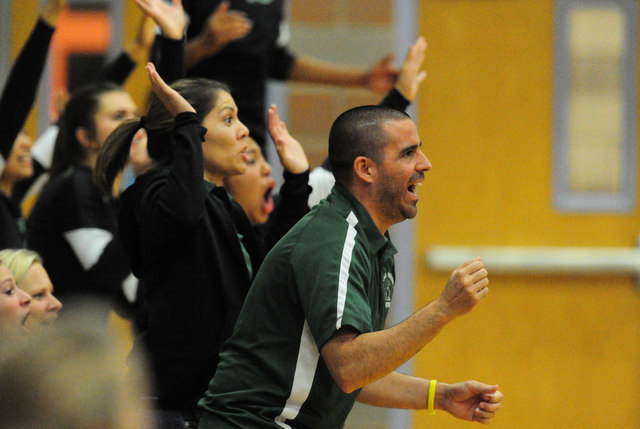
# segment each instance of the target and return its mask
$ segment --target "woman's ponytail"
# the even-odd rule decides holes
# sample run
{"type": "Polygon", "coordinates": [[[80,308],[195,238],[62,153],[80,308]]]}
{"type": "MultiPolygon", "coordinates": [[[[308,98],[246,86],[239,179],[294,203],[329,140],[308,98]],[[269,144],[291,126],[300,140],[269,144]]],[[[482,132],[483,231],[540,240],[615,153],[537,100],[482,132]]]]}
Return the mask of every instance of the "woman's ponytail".
{"type": "Polygon", "coordinates": [[[111,133],[99,151],[95,167],[93,173],[95,182],[105,195],[113,195],[113,185],[117,175],[123,170],[129,158],[129,154],[133,138],[140,129],[144,122],[141,118],[135,118],[123,122],[111,133]]]}

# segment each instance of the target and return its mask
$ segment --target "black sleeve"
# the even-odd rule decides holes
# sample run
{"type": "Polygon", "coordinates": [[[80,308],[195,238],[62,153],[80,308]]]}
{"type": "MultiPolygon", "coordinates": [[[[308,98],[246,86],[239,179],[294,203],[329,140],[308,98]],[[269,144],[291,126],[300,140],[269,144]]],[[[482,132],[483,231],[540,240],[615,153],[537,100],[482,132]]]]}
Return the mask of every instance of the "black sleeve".
{"type": "MultiPolygon", "coordinates": [[[[155,40],[151,52],[151,59],[157,66],[158,72],[166,82],[171,83],[186,76],[184,57],[184,47],[185,39],[175,40],[158,35],[155,40]]],[[[101,73],[99,80],[113,82],[119,85],[123,85],[136,67],[136,62],[125,52],[123,52],[113,60],[106,64],[101,73]]]]}
{"type": "Polygon", "coordinates": [[[55,29],[39,19],[13,65],[0,98],[0,155],[6,160],[11,152],[12,146],[17,136],[22,129],[35,100],[39,82],[45,65],[48,48],[55,29]]]}
{"type": "Polygon", "coordinates": [[[287,80],[288,78],[296,58],[286,47],[277,47],[272,50],[270,61],[271,66],[269,73],[270,78],[278,80],[287,80]]]}
{"type": "Polygon", "coordinates": [[[170,236],[174,233],[179,234],[186,228],[190,228],[204,217],[205,209],[205,192],[204,181],[202,143],[206,130],[202,125],[194,112],[183,112],[176,116],[175,125],[172,162],[167,176],[162,180],[155,182],[144,191],[140,201],[137,217],[151,235],[170,236]]]}
{"type": "Polygon", "coordinates": [[[298,174],[294,174],[284,171],[284,182],[280,189],[279,200],[275,209],[271,214],[266,224],[257,231],[261,237],[267,250],[271,249],[303,216],[309,212],[308,201],[309,194],[311,193],[311,188],[308,184],[310,169],[305,172],[298,174]]]}
{"type": "Polygon", "coordinates": [[[171,83],[186,76],[186,68],[184,59],[185,45],[185,37],[179,40],[171,39],[159,34],[156,38],[158,44],[159,54],[157,59],[158,63],[158,72],[167,83],[171,83]]]}
{"type": "Polygon", "coordinates": [[[114,59],[106,64],[102,70],[99,77],[99,81],[107,81],[115,83],[122,86],[135,68],[136,64],[134,60],[124,51],[114,59]]]}
{"type": "Polygon", "coordinates": [[[379,104],[379,106],[392,108],[401,111],[405,111],[410,104],[410,101],[405,98],[396,88],[392,88],[383,99],[379,104]]]}

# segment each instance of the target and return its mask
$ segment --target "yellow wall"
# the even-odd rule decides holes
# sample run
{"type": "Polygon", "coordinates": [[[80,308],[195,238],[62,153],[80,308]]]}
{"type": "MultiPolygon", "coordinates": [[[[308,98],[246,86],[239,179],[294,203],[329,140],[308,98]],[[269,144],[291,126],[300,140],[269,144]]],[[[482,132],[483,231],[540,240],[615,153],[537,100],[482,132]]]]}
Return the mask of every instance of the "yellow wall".
{"type": "MultiPolygon", "coordinates": [[[[420,306],[437,297],[449,275],[426,269],[423,256],[430,245],[616,246],[635,247],[640,218],[638,210],[625,214],[569,214],[556,212],[552,205],[552,156],[553,4],[552,0],[460,1],[421,1],[421,31],[429,42],[426,68],[429,74],[422,91],[418,122],[424,151],[434,165],[422,189],[416,232],[416,305],[420,306]]],[[[490,275],[490,294],[473,312],[454,322],[416,357],[416,374],[450,382],[472,379],[500,384],[505,396],[503,408],[491,426],[495,428],[621,428],[640,427],[640,294],[632,277],[603,277],[490,275]]],[[[416,414],[415,427],[470,427],[441,412],[432,418],[421,411],[416,414]]]]}
{"type": "MultiPolygon", "coordinates": [[[[129,92],[143,113],[145,112],[145,105],[149,90],[149,86],[144,67],[144,63],[142,60],[138,65],[135,70],[124,85],[125,89],[129,92]]],[[[130,1],[124,1],[124,34],[123,39],[125,43],[132,41],[136,34],[141,17],[141,13],[135,3],[130,1]]]]}

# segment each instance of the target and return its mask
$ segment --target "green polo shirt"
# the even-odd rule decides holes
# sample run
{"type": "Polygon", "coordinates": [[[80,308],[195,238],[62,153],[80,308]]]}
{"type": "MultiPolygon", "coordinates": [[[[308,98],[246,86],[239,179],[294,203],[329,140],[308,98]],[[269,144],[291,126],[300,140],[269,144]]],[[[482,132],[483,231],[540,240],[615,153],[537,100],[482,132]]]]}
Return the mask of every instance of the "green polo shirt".
{"type": "Polygon", "coordinates": [[[319,352],[336,331],[344,326],[349,326],[361,333],[383,330],[391,299],[395,277],[393,254],[397,252],[387,236],[381,234],[365,209],[347,189],[336,183],[328,200],[318,205],[286,234],[267,256],[256,276],[239,317],[233,334],[221,352],[219,366],[200,405],[204,410],[199,428],[341,428],[359,392],[345,394],[334,382],[319,352]]]}

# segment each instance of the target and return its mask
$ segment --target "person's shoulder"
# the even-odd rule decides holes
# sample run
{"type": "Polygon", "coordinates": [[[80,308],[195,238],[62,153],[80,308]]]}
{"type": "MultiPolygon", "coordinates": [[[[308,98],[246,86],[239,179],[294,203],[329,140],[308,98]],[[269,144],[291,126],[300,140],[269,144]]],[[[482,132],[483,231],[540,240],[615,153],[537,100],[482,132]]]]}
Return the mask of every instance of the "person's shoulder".
{"type": "Polygon", "coordinates": [[[349,228],[349,223],[345,214],[337,207],[325,201],[317,205],[294,226],[291,231],[298,242],[302,244],[304,248],[314,249],[315,248],[319,249],[342,244],[349,228]]]}
{"type": "Polygon", "coordinates": [[[142,198],[147,194],[155,189],[160,188],[166,181],[169,175],[169,167],[156,167],[151,170],[144,173],[136,177],[135,181],[128,187],[124,190],[120,197],[121,205],[130,203],[134,201],[142,198]]]}
{"type": "Polygon", "coordinates": [[[59,178],[60,180],[59,185],[61,192],[72,192],[77,199],[101,198],[102,192],[93,179],[93,173],[91,169],[87,167],[82,166],[80,167],[74,167],[62,174],[59,178]]]}

